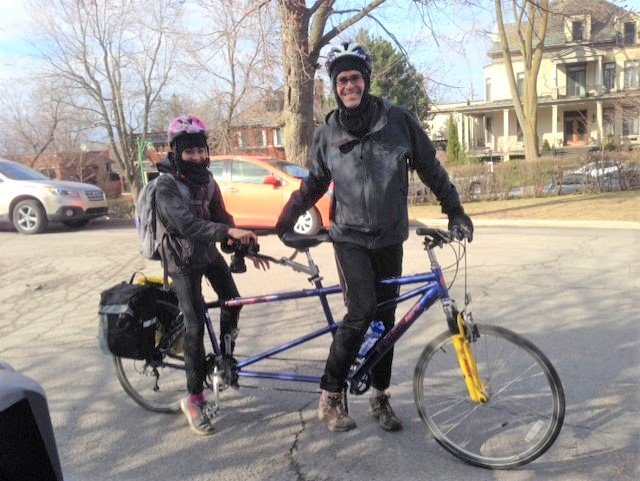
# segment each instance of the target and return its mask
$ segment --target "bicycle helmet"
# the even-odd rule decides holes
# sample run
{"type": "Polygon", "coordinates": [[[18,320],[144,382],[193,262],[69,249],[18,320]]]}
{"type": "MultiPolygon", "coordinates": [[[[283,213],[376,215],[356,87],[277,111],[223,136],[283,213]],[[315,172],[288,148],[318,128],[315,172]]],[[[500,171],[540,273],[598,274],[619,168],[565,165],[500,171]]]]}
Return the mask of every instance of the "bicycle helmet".
{"type": "Polygon", "coordinates": [[[171,121],[167,130],[168,141],[170,145],[174,143],[175,139],[180,136],[186,134],[202,134],[205,138],[208,134],[208,130],[206,124],[198,118],[192,115],[181,115],[171,121]]]}
{"type": "Polygon", "coordinates": [[[370,77],[373,67],[373,59],[369,52],[360,44],[355,42],[343,42],[332,47],[327,57],[325,67],[330,78],[334,79],[334,72],[336,64],[344,60],[350,60],[362,65],[366,71],[367,77],[370,77]]]}

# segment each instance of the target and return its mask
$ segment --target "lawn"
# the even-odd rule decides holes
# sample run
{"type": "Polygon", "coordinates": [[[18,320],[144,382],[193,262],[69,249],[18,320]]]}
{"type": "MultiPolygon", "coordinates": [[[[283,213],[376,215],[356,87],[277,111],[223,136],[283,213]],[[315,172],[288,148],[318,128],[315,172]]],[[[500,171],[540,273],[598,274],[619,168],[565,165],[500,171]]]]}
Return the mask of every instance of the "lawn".
{"type": "MultiPolygon", "coordinates": [[[[564,220],[590,220],[597,221],[606,220],[640,222],[640,191],[611,192],[596,194],[585,194],[504,200],[480,202],[471,202],[464,204],[465,211],[473,218],[482,219],[515,219],[564,220]]],[[[440,207],[435,205],[410,205],[409,210],[410,218],[439,218],[444,216],[440,211],[440,207]]]]}

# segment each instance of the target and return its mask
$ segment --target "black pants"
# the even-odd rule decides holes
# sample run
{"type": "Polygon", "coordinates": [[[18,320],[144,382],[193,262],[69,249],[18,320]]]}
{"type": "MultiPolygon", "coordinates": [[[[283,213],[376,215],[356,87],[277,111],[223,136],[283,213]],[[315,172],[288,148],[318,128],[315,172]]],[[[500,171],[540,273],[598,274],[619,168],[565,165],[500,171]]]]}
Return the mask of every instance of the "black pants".
{"type": "MultiPolygon", "coordinates": [[[[184,314],[185,328],[184,356],[188,390],[192,395],[202,392],[206,373],[204,340],[205,322],[205,302],[202,292],[202,276],[207,278],[220,300],[226,300],[240,296],[227,264],[222,256],[218,255],[215,260],[202,271],[171,274],[174,289],[178,298],[180,311],[184,314]]],[[[220,335],[223,340],[224,335],[237,328],[240,308],[222,308],[220,315],[220,335]]]]}
{"type": "MultiPolygon", "coordinates": [[[[340,282],[342,288],[347,311],[341,326],[336,332],[331,346],[324,373],[321,380],[321,388],[331,392],[337,392],[343,389],[349,369],[354,361],[364,335],[371,321],[375,319],[382,321],[387,332],[395,323],[395,306],[384,311],[377,311],[376,304],[398,294],[399,286],[395,285],[387,286],[379,285],[377,281],[384,278],[401,275],[403,251],[401,244],[373,250],[347,243],[333,244],[340,282]]],[[[392,348],[371,371],[371,383],[374,388],[384,390],[388,388],[390,383],[393,355],[392,348]]]]}

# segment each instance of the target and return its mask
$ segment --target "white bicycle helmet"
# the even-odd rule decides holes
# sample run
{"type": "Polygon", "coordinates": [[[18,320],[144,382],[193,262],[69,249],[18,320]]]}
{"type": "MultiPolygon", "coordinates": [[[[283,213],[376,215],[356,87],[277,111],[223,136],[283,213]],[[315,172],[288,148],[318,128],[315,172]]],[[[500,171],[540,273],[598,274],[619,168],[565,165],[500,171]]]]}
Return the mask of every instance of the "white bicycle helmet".
{"type": "Polygon", "coordinates": [[[333,78],[333,71],[335,66],[338,61],[346,59],[355,59],[361,61],[370,76],[372,72],[373,64],[373,59],[369,52],[360,44],[355,42],[344,42],[333,46],[328,54],[325,66],[329,77],[333,78]]]}
{"type": "Polygon", "coordinates": [[[208,134],[208,130],[206,124],[198,118],[192,115],[180,115],[180,116],[172,120],[167,130],[168,141],[170,145],[173,143],[176,138],[184,134],[196,134],[201,133],[205,138],[208,134]]]}

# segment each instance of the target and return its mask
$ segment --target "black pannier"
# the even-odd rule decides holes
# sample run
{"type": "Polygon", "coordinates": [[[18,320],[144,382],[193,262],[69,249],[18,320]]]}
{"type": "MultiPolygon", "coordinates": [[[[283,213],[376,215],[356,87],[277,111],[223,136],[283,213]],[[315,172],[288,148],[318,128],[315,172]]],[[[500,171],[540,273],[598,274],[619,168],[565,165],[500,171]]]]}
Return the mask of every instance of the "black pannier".
{"type": "Polygon", "coordinates": [[[153,353],[155,341],[155,331],[158,322],[156,308],[156,288],[150,285],[126,283],[120,283],[102,292],[99,307],[99,344],[103,352],[125,358],[140,359],[149,359],[153,353]]]}

